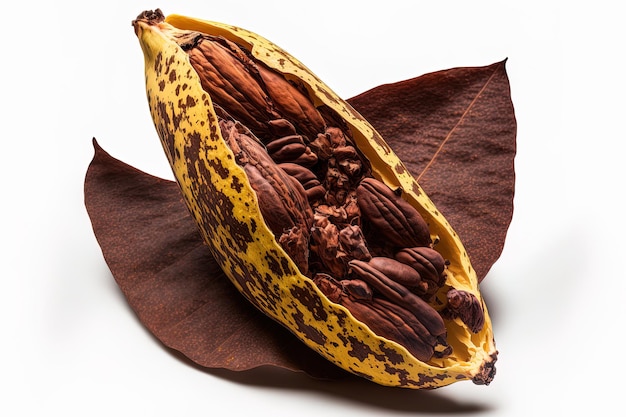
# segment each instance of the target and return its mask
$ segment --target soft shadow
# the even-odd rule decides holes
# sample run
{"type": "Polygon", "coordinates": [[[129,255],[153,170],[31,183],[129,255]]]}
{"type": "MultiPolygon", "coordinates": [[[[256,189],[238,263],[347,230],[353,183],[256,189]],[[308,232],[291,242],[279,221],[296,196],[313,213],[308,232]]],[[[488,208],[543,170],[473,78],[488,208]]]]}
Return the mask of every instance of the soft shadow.
{"type": "MultiPolygon", "coordinates": [[[[133,318],[153,341],[178,361],[199,371],[230,382],[242,385],[258,387],[262,389],[309,392],[341,401],[349,401],[354,403],[389,411],[441,414],[464,414],[484,412],[492,409],[491,404],[487,405],[478,401],[472,402],[464,402],[447,397],[443,390],[416,390],[399,388],[385,387],[347,373],[342,379],[332,380],[316,379],[303,372],[298,372],[271,366],[264,366],[253,369],[241,371],[207,368],[197,364],[180,352],[165,345],[143,325],[136,314],[128,304],[123,293],[117,285],[110,272],[102,275],[108,275],[107,280],[113,284],[109,287],[126,307],[133,318]]],[[[472,383],[468,381],[460,383],[472,383]]]]}
{"type": "MultiPolygon", "coordinates": [[[[483,281],[480,285],[480,293],[483,298],[488,310],[489,315],[494,325],[498,322],[505,309],[505,307],[502,302],[503,298],[498,294],[496,289],[491,285],[483,281]]],[[[498,273],[494,273],[488,276],[491,280],[498,279],[497,274],[498,273]]]]}
{"type": "Polygon", "coordinates": [[[492,406],[477,401],[473,402],[463,402],[448,397],[443,390],[415,390],[399,388],[384,387],[355,376],[347,374],[343,379],[335,380],[325,380],[313,378],[302,372],[296,372],[276,367],[266,366],[244,371],[232,371],[225,369],[213,369],[200,366],[192,361],[181,353],[165,346],[153,337],[169,354],[186,365],[205,373],[236,384],[276,390],[308,392],[340,401],[348,401],[368,407],[373,407],[388,411],[441,414],[464,414],[484,412],[492,410],[492,406]]]}

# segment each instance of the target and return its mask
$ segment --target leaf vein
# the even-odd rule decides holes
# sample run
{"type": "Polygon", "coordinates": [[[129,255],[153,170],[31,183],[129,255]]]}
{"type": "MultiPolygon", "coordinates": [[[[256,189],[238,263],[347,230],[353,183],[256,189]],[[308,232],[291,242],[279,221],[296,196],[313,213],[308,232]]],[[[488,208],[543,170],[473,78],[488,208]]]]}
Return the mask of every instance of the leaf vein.
{"type": "Polygon", "coordinates": [[[468,114],[471,109],[477,101],[481,96],[497,73],[501,66],[497,66],[494,70],[483,86],[470,103],[454,126],[449,132],[439,146],[435,153],[426,166],[420,173],[417,177],[415,181],[419,182],[424,174],[428,171],[441,152],[442,150],[453,134],[462,123],[468,114]]]}

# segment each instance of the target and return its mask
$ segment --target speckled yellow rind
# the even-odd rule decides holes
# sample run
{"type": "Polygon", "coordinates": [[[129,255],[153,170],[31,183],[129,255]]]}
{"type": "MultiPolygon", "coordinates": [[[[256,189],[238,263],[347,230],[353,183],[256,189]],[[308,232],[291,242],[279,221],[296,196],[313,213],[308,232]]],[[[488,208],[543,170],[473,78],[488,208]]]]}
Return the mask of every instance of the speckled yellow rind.
{"type": "MultiPolygon", "coordinates": [[[[486,368],[492,367],[496,351],[489,317],[485,306],[485,324],[481,332],[473,334],[458,320],[446,322],[449,342],[455,351],[451,356],[426,363],[417,360],[398,344],[377,336],[342,307],[329,301],[308,278],[301,274],[263,221],[255,195],[242,168],[238,166],[220,131],[210,97],[201,87],[200,80],[184,52],[173,39],[178,30],[191,30],[224,37],[250,49],[256,58],[290,78],[304,83],[315,103],[328,105],[346,120],[360,149],[370,161],[375,176],[392,187],[402,187],[406,199],[421,212],[430,225],[431,233],[439,238],[438,250],[451,261],[447,284],[473,293],[482,301],[476,276],[459,238],[401,162],[371,125],[296,59],[266,39],[240,28],[171,14],[164,23],[152,24],[138,22],[135,28],[145,57],[146,85],[150,111],[164,149],[188,206],[214,256],[238,290],[260,310],[286,327],[311,348],[342,368],[382,385],[412,388],[436,388],[467,379],[480,380],[486,368]]],[[[442,300],[448,287],[444,287],[438,296],[442,300]]]]}

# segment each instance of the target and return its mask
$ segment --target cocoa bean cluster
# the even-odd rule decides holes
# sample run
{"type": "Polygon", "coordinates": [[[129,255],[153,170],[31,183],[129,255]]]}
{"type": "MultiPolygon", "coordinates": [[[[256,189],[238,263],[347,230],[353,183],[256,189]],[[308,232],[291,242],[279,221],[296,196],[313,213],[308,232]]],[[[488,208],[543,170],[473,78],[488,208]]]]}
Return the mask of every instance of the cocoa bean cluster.
{"type": "Polygon", "coordinates": [[[315,106],[304,88],[259,62],[237,45],[222,38],[203,35],[186,40],[184,47],[200,77],[204,89],[211,95],[220,123],[220,129],[258,197],[259,207],[267,225],[275,234],[279,243],[304,274],[310,277],[331,301],[341,304],[378,335],[398,342],[421,361],[449,355],[452,350],[446,340],[447,333],[443,318],[458,318],[471,324],[472,331],[478,331],[481,326],[482,309],[473,295],[452,289],[448,291],[448,304],[439,313],[429,303],[446,282],[446,260],[433,247],[428,225],[417,210],[403,199],[401,189],[392,189],[373,177],[369,161],[359,152],[344,121],[325,106],[315,106]]]}

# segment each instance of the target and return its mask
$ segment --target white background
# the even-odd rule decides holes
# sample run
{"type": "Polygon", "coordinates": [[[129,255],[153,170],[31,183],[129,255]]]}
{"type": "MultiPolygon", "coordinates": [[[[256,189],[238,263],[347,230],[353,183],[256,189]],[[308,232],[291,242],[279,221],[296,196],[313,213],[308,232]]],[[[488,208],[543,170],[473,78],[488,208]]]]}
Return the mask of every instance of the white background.
{"type": "Polygon", "coordinates": [[[1,217],[0,350],[0,414],[7,416],[36,415],[96,416],[165,415],[220,415],[224,412],[247,415],[300,416],[438,415],[461,414],[500,416],[567,415],[573,412],[615,415],[622,406],[625,368],[621,355],[625,308],[623,191],[624,94],[624,15],[600,0],[587,7],[564,1],[543,2],[309,1],[115,1],[101,2],[16,2],[2,8],[0,69],[3,213],[1,217]],[[238,373],[198,371],[167,352],[139,323],[114,282],[93,235],[83,202],[83,179],[92,155],[92,136],[112,155],[155,175],[172,178],[149,117],[143,84],[143,57],[130,23],[142,10],[156,9],[239,25],[267,37],[296,56],[345,99],[381,84],[457,66],[483,66],[508,58],[507,67],[518,124],[515,210],[504,252],[482,284],[492,314],[500,356],[496,378],[489,387],[463,382],[430,393],[390,389],[365,383],[341,384],[314,381],[300,374],[272,371],[238,373]]]}

